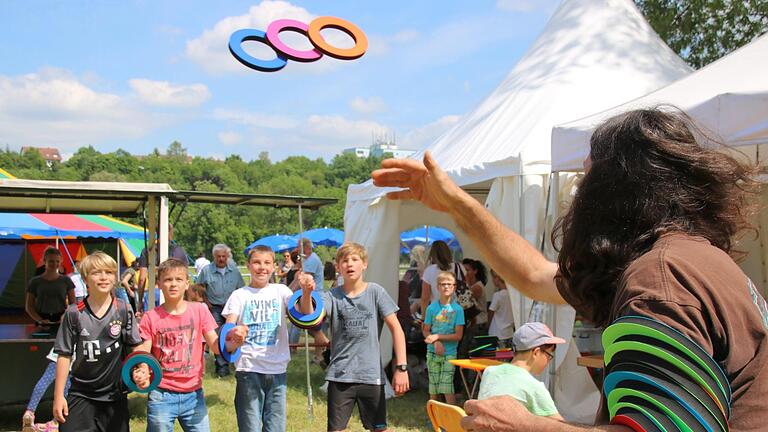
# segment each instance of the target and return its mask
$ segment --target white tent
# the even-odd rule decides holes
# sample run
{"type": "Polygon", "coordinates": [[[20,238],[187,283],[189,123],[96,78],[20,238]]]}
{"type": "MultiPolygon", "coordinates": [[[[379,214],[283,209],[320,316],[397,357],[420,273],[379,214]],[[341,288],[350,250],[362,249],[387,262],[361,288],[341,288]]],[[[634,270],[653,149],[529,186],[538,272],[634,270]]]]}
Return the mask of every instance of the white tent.
{"type": "MultiPolygon", "coordinates": [[[[768,144],[768,80],[765,72],[768,68],[768,35],[764,35],[751,43],[675,82],[641,97],[593,115],[555,127],[552,132],[552,171],[578,171],[582,169],[581,162],[589,152],[589,140],[595,127],[607,118],[633,109],[653,107],[659,105],[672,105],[685,111],[707,134],[714,133],[726,146],[736,148],[757,162],[761,161],[760,154],[766,151],[764,145],[768,144]]],[[[759,236],[756,240],[749,236],[741,240],[737,248],[750,254],[739,264],[755,283],[764,295],[768,294],[768,269],[765,264],[768,260],[768,248],[763,244],[768,233],[768,212],[762,211],[755,222],[759,230],[759,236]]],[[[768,189],[761,198],[763,203],[768,202],[768,189]]]]}
{"type": "Polygon", "coordinates": [[[555,127],[552,133],[552,171],[581,171],[581,163],[589,152],[589,140],[595,127],[604,120],[617,114],[634,109],[652,107],[661,104],[670,104],[683,110],[693,117],[699,125],[719,136],[726,145],[733,147],[753,146],[768,143],[768,80],[766,73],[768,66],[768,35],[764,35],[749,44],[673,83],[641,97],[599,113],[555,127]]]}
{"type": "MultiPolygon", "coordinates": [[[[550,169],[550,139],[552,126],[617,104],[665,85],[689,73],[690,69],[656,35],[630,0],[564,0],[539,37],[506,78],[483,102],[429,148],[452,179],[471,193],[504,223],[538,246],[553,219],[545,219],[545,207],[550,169]]],[[[349,186],[345,216],[346,240],[364,244],[370,250],[367,279],[381,283],[393,296],[397,295],[398,237],[400,232],[422,224],[443,226],[454,232],[461,243],[465,256],[481,258],[474,247],[446,215],[431,211],[418,203],[389,201],[382,197],[388,191],[373,186],[370,182],[349,186]]],[[[558,349],[556,363],[562,376],[555,387],[555,399],[561,411],[570,418],[591,421],[599,396],[583,368],[575,366],[576,349],[563,347],[558,349]]],[[[570,307],[561,307],[548,317],[557,335],[569,337],[572,331],[574,312],[570,307]]],[[[526,321],[528,303],[517,294],[513,300],[517,324],[526,321]]],[[[382,356],[387,362],[391,355],[390,335],[383,334],[382,356]]],[[[566,195],[554,190],[551,202],[560,202],[566,195]]],[[[565,177],[559,184],[569,184],[565,177]]]]}

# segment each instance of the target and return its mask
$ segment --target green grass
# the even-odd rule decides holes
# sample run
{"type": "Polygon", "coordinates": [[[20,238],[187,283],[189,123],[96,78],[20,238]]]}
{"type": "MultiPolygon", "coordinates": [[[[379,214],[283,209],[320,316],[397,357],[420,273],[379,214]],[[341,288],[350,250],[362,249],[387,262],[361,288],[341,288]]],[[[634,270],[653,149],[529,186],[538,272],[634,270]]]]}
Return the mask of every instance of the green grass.
{"type": "MultiPolygon", "coordinates": [[[[324,382],[324,374],[319,366],[310,363],[310,373],[312,385],[314,415],[310,418],[308,414],[307,403],[305,358],[303,350],[299,350],[294,356],[288,368],[287,419],[287,431],[292,432],[326,431],[327,412],[326,395],[318,389],[324,382]]],[[[212,431],[237,431],[237,425],[234,404],[235,381],[234,374],[222,379],[214,376],[212,360],[208,359],[203,385],[212,431]]],[[[424,407],[428,396],[424,390],[418,390],[387,401],[389,430],[406,432],[427,431],[428,421],[424,407]]],[[[146,431],[146,396],[133,394],[129,398],[129,409],[131,413],[131,431],[146,431]]],[[[364,431],[356,410],[349,424],[348,431],[364,431]]],[[[175,431],[182,431],[177,423],[175,431]]]]}
{"type": "MultiPolygon", "coordinates": [[[[327,410],[326,395],[318,389],[324,382],[324,374],[319,366],[310,363],[310,371],[312,386],[314,414],[310,419],[308,415],[304,350],[298,350],[288,367],[287,432],[310,432],[326,430],[327,410]]],[[[204,388],[212,431],[237,431],[237,426],[234,405],[235,381],[234,374],[222,379],[215,377],[212,359],[206,360],[206,374],[204,378],[204,388]]],[[[387,401],[389,430],[401,432],[429,431],[425,407],[428,396],[424,388],[387,401]]],[[[131,415],[130,427],[132,431],[146,431],[146,396],[133,393],[129,397],[129,408],[131,415]]],[[[20,429],[23,406],[0,407],[0,431],[16,431],[20,429]]],[[[50,400],[40,404],[37,411],[38,422],[50,420],[51,406],[50,400]]],[[[364,431],[356,410],[349,424],[349,431],[364,431]]],[[[175,431],[182,431],[177,422],[175,431]]]]}

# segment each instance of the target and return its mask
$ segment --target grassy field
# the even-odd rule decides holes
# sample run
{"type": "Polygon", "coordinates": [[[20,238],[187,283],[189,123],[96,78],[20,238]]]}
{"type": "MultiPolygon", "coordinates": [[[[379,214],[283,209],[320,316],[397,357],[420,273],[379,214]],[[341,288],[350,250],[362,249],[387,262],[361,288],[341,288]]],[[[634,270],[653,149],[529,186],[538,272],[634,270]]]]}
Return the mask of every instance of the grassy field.
{"type": "MultiPolygon", "coordinates": [[[[313,395],[314,415],[309,419],[307,407],[305,364],[303,349],[294,356],[288,368],[287,425],[287,432],[309,432],[326,430],[326,395],[318,389],[324,382],[323,370],[318,366],[311,363],[310,367],[313,395]]],[[[236,431],[237,427],[234,406],[235,375],[221,379],[216,378],[213,372],[212,359],[207,361],[207,372],[203,382],[212,431],[236,431]]],[[[402,397],[390,399],[387,403],[390,430],[407,432],[428,431],[428,421],[424,407],[428,397],[424,389],[410,392],[402,397]]],[[[129,407],[131,414],[130,426],[132,431],[146,431],[146,396],[133,394],[129,398],[129,407]]],[[[19,431],[23,406],[0,408],[0,431],[19,431]]],[[[50,419],[51,406],[50,402],[43,402],[38,409],[38,421],[50,419]]],[[[349,431],[364,431],[356,411],[349,425],[349,431]]],[[[176,431],[182,431],[177,423],[176,431]]]]}

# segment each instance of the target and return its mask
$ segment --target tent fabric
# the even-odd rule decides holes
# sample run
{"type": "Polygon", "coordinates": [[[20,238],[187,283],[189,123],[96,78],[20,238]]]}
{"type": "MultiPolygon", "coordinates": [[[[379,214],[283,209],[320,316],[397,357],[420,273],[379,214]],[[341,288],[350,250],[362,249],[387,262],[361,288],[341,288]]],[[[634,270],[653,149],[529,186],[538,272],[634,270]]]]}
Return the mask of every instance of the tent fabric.
{"type": "Polygon", "coordinates": [[[662,104],[669,104],[681,109],[691,116],[706,131],[715,133],[726,145],[733,147],[753,146],[768,143],[768,82],[765,78],[765,71],[768,67],[768,35],[764,35],[743,47],[693,73],[651,93],[601,112],[555,127],[552,133],[552,169],[556,171],[577,171],[582,169],[581,162],[589,152],[589,140],[595,127],[609,117],[634,109],[652,107],[662,104]]]}
{"type": "MultiPolygon", "coordinates": [[[[649,92],[689,74],[692,70],[656,35],[631,0],[564,0],[554,13],[543,32],[500,85],[471,112],[463,116],[458,123],[429,147],[441,167],[461,186],[473,185],[501,177],[525,174],[545,174],[550,172],[550,143],[552,127],[616,105],[649,92]]],[[[353,191],[357,198],[372,198],[386,192],[380,188],[366,189],[355,187],[353,191]]],[[[411,157],[422,158],[423,151],[411,157]]]]}
{"type": "Polygon", "coordinates": [[[258,239],[248,246],[246,248],[244,252],[246,256],[251,249],[258,245],[267,246],[276,252],[281,252],[293,249],[297,247],[298,237],[296,236],[275,234],[277,235],[268,236],[258,239]]]}
{"type": "MultiPolygon", "coordinates": [[[[312,240],[313,245],[317,245],[331,247],[336,247],[341,246],[344,242],[344,232],[340,230],[332,228],[316,228],[304,232],[303,237],[312,240]]],[[[294,236],[298,239],[298,235],[294,236]]]]}
{"type": "Polygon", "coordinates": [[[0,239],[43,239],[68,238],[111,238],[144,239],[144,231],[141,227],[123,222],[106,216],[86,215],[58,214],[12,213],[0,213],[0,239]]]}
{"type": "MultiPolygon", "coordinates": [[[[538,247],[542,238],[548,235],[559,200],[568,196],[569,190],[555,185],[571,182],[574,176],[558,176],[555,182],[550,181],[550,144],[552,127],[640,96],[689,74],[691,69],[662,42],[630,0],[563,0],[542,33],[501,84],[475,109],[463,117],[455,126],[428,148],[453,180],[471,193],[505,224],[538,247]],[[549,216],[545,221],[544,211],[550,186],[552,190],[549,216]]],[[[390,189],[376,187],[369,182],[348,187],[345,215],[345,231],[348,240],[361,243],[369,249],[369,265],[366,277],[390,289],[390,295],[397,296],[398,233],[422,224],[438,225],[455,232],[466,257],[481,258],[475,247],[447,215],[430,210],[419,203],[390,201],[383,197],[390,189]]],[[[547,317],[557,334],[570,336],[573,324],[573,310],[566,306],[556,308],[547,317]]],[[[555,402],[567,419],[576,416],[577,402],[587,395],[567,392],[555,393],[555,402]]],[[[391,358],[391,336],[385,331],[382,336],[381,355],[385,362],[391,358]]],[[[518,294],[518,303],[512,305],[520,320],[527,320],[530,308],[518,294]]],[[[585,369],[573,371],[572,380],[581,380],[593,393],[597,393],[585,369]]],[[[558,348],[555,364],[561,366],[571,343],[558,348]]],[[[545,254],[552,260],[553,253],[545,249],[545,254]]],[[[424,153],[416,153],[412,158],[420,158],[424,153]]]]}
{"type": "Polygon", "coordinates": [[[11,277],[15,268],[25,249],[24,244],[16,243],[14,244],[0,244],[0,297],[2,296],[8,281],[11,277]]]}

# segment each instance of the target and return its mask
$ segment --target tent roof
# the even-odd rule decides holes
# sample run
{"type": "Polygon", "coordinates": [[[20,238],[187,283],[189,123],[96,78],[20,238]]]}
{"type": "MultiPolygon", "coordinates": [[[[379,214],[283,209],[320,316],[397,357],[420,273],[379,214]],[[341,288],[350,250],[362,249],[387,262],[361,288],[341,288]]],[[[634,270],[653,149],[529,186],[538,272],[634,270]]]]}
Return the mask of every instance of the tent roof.
{"type": "MultiPolygon", "coordinates": [[[[524,174],[550,173],[550,140],[552,127],[639,96],[688,74],[691,70],[655,33],[631,0],[563,0],[538,38],[505,79],[483,102],[428,148],[434,155],[439,163],[460,186],[479,185],[486,189],[494,178],[524,174]]],[[[365,188],[358,193],[369,199],[383,193],[380,188],[365,188]]],[[[421,158],[421,152],[411,157],[421,158]]]]}
{"type": "Polygon", "coordinates": [[[144,239],[144,231],[141,227],[114,219],[107,216],[91,215],[51,214],[7,213],[0,213],[0,239],[37,239],[66,238],[107,238],[144,239]]]}
{"type": "Polygon", "coordinates": [[[764,78],[768,65],[768,35],[764,35],[745,46],[693,73],[669,85],[634,100],[582,119],[558,126],[553,131],[552,150],[552,168],[556,171],[574,171],[581,170],[583,160],[589,152],[589,140],[595,127],[606,119],[622,112],[665,104],[673,105],[685,111],[707,130],[716,133],[728,146],[742,146],[768,143],[768,81],[764,78]]]}
{"type": "Polygon", "coordinates": [[[335,198],[320,198],[255,194],[236,194],[219,192],[176,191],[167,184],[103,182],[77,182],[15,179],[0,179],[0,197],[12,198],[0,200],[0,211],[13,212],[52,213],[97,213],[119,215],[131,215],[139,213],[150,196],[166,196],[172,202],[206,203],[257,206],[290,207],[316,208],[337,202],[335,198]]]}

